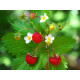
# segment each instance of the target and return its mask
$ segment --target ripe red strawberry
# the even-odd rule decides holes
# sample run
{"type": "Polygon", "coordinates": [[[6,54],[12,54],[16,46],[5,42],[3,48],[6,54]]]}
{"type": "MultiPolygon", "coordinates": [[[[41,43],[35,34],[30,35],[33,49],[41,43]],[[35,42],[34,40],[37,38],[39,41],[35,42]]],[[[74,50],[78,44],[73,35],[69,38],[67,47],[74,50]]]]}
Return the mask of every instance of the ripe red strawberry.
{"type": "Polygon", "coordinates": [[[27,54],[26,58],[26,62],[29,64],[35,64],[37,61],[37,57],[33,57],[29,55],[31,54],[27,54]]]}
{"type": "Polygon", "coordinates": [[[36,33],[33,34],[32,39],[35,43],[39,43],[42,42],[43,38],[42,38],[41,34],[40,34],[36,32],[36,33]]]}
{"type": "Polygon", "coordinates": [[[51,56],[50,61],[53,65],[59,65],[61,62],[61,57],[60,56],[56,57],[56,58],[51,56]]]}
{"type": "Polygon", "coordinates": [[[35,19],[36,13],[31,13],[30,17],[33,19],[35,19]]]}

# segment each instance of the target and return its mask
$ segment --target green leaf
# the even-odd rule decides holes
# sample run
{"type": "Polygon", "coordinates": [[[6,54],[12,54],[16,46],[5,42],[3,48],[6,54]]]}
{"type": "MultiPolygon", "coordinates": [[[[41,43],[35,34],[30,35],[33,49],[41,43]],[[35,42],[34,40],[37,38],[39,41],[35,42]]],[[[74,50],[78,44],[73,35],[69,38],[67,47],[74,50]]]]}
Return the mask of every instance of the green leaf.
{"type": "Polygon", "coordinates": [[[75,43],[75,40],[69,37],[63,36],[61,37],[56,37],[52,44],[54,48],[54,51],[59,54],[64,54],[70,51],[73,47],[75,43]]]}
{"type": "Polygon", "coordinates": [[[24,57],[19,57],[14,59],[12,63],[12,69],[15,70],[31,70],[31,65],[27,64],[26,60],[26,56],[22,56],[24,57]]]}
{"type": "Polygon", "coordinates": [[[42,30],[42,28],[40,24],[38,23],[36,27],[36,30],[39,32],[43,31],[42,30]]]}
{"type": "MultiPolygon", "coordinates": [[[[14,28],[17,32],[22,29],[27,28],[33,28],[32,24],[31,26],[29,22],[25,21],[14,21],[14,23],[11,23],[10,21],[11,26],[12,24],[13,30],[14,28]]],[[[21,33],[23,34],[27,34],[29,32],[34,33],[34,31],[29,29],[27,30],[22,30],[21,33]]]]}
{"type": "Polygon", "coordinates": [[[18,70],[22,70],[26,64],[26,62],[24,62],[24,63],[20,65],[17,69],[18,70]]]}
{"type": "Polygon", "coordinates": [[[28,53],[33,52],[37,45],[38,44],[35,44],[32,40],[30,43],[26,44],[23,36],[21,36],[20,40],[17,40],[14,38],[14,34],[13,33],[9,33],[7,34],[2,38],[4,39],[3,42],[5,46],[9,52],[10,53],[12,53],[14,55],[19,54],[23,54],[23,53],[27,54],[28,53]]]}
{"type": "Polygon", "coordinates": [[[38,57],[38,62],[33,66],[32,70],[38,70],[42,69],[41,64],[41,56],[38,57]]]}
{"type": "Polygon", "coordinates": [[[48,53],[43,53],[41,57],[42,69],[46,70],[45,69],[45,67],[47,63],[48,53]]]}
{"type": "MultiPolygon", "coordinates": [[[[44,43],[41,44],[43,44],[38,51],[38,56],[39,56],[41,57],[38,57],[42,59],[40,60],[42,69],[45,70],[45,67],[47,63],[48,53],[49,52],[47,52],[45,47],[43,47],[44,43]]],[[[49,53],[49,55],[50,55],[50,54],[49,53]]]]}
{"type": "Polygon", "coordinates": [[[17,69],[23,69],[19,67],[24,63],[25,59],[25,57],[20,57],[15,59],[14,60],[12,63],[12,69],[16,70],[17,69]]]}
{"type": "Polygon", "coordinates": [[[12,69],[17,70],[39,70],[41,67],[41,62],[39,61],[41,61],[40,57],[37,63],[33,65],[29,65],[26,61],[26,59],[25,61],[26,56],[24,57],[19,57],[13,60],[15,61],[12,62],[13,66],[12,64],[12,69]]]}
{"type": "Polygon", "coordinates": [[[62,56],[61,55],[61,59],[62,59],[60,64],[58,65],[52,65],[50,62],[50,69],[55,70],[66,70],[68,68],[66,59],[62,56]]]}

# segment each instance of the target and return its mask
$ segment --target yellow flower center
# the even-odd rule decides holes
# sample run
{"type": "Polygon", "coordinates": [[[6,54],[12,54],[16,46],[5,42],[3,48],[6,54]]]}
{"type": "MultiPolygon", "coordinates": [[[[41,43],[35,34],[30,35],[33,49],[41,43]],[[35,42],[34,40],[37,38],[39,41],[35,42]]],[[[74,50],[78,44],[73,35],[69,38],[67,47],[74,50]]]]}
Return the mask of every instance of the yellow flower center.
{"type": "Polygon", "coordinates": [[[28,36],[28,40],[32,39],[31,38],[31,36],[28,36]]]}
{"type": "Polygon", "coordinates": [[[51,37],[48,37],[48,40],[51,41],[51,37]]]}
{"type": "Polygon", "coordinates": [[[56,27],[52,24],[50,27],[51,30],[54,30],[55,28],[56,27]]]}
{"type": "Polygon", "coordinates": [[[45,20],[47,18],[44,16],[43,15],[42,20],[45,20]]]}
{"type": "Polygon", "coordinates": [[[48,46],[49,45],[51,44],[50,40],[46,42],[48,46]]]}

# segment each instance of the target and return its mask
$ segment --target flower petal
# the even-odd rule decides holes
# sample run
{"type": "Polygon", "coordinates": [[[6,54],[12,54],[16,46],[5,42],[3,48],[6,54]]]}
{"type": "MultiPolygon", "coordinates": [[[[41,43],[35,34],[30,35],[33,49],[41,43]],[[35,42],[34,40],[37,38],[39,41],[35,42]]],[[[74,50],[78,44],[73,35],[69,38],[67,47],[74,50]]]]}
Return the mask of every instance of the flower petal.
{"type": "Polygon", "coordinates": [[[42,19],[40,21],[41,23],[44,22],[42,19]]]}
{"type": "Polygon", "coordinates": [[[54,40],[54,37],[52,37],[52,40],[54,40]]]}
{"type": "Polygon", "coordinates": [[[43,15],[41,15],[40,17],[42,20],[43,15]]]}
{"type": "Polygon", "coordinates": [[[45,12],[44,15],[45,16],[47,16],[45,12]]]}
{"type": "Polygon", "coordinates": [[[45,39],[48,39],[48,36],[45,36],[45,39]]]}
{"type": "Polygon", "coordinates": [[[53,41],[54,40],[49,41],[52,43],[53,41]]]}
{"type": "Polygon", "coordinates": [[[46,19],[50,19],[49,18],[46,14],[45,12],[44,15],[46,18],[46,19]]]}
{"type": "Polygon", "coordinates": [[[51,33],[50,35],[49,33],[48,37],[52,37],[51,33]]]}
{"type": "Polygon", "coordinates": [[[27,40],[26,39],[26,43],[29,43],[31,41],[27,40]]]}
{"type": "Polygon", "coordinates": [[[24,40],[27,40],[27,36],[26,37],[25,35],[24,40]]]}
{"type": "Polygon", "coordinates": [[[46,19],[49,19],[48,15],[47,17],[46,15],[46,19]]]}
{"type": "Polygon", "coordinates": [[[43,22],[45,22],[47,20],[45,19],[43,22]]]}
{"type": "Polygon", "coordinates": [[[45,40],[46,43],[48,40],[45,40]]]}
{"type": "Polygon", "coordinates": [[[31,36],[31,38],[33,34],[30,33],[30,32],[26,34],[28,35],[26,36],[31,36]]]}

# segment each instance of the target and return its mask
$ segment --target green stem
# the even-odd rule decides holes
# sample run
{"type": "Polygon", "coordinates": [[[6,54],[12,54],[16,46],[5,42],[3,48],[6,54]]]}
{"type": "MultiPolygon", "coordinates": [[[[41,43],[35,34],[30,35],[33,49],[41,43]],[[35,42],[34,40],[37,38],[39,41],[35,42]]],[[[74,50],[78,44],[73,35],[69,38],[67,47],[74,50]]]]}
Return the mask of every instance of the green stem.
{"type": "Polygon", "coordinates": [[[36,28],[32,21],[28,19],[27,19],[33,26],[35,28],[36,30],[36,28]]]}

